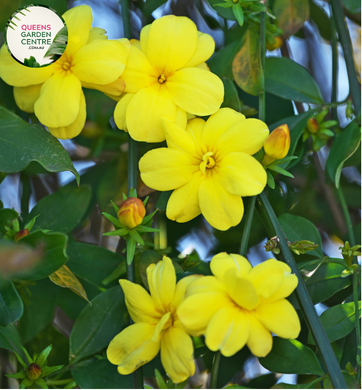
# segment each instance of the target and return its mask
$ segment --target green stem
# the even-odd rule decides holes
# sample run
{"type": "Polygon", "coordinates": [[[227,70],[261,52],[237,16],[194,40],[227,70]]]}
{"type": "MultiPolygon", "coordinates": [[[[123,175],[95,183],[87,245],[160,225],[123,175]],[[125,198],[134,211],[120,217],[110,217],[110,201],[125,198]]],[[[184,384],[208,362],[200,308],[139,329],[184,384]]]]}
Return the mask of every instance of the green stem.
{"type": "Polygon", "coordinates": [[[333,18],[335,19],[336,27],[338,33],[339,39],[341,43],[344,54],[347,70],[349,81],[350,91],[352,98],[354,109],[356,116],[360,113],[361,105],[361,94],[360,87],[355,67],[352,49],[352,45],[347,26],[344,16],[344,11],[343,7],[342,0],[331,0],[330,2],[332,9],[333,18]]]}
{"type": "Polygon", "coordinates": [[[124,37],[128,39],[131,39],[132,37],[130,21],[129,10],[129,4],[130,4],[129,0],[121,0],[121,10],[123,26],[124,37]]]}
{"type": "Polygon", "coordinates": [[[296,291],[296,295],[301,310],[306,323],[322,356],[326,369],[331,379],[334,388],[339,389],[345,389],[347,386],[341,372],[339,365],[327,336],[316,312],[305,284],[300,272],[288,245],[286,237],[272,208],[265,194],[261,193],[257,198],[257,208],[264,223],[269,237],[278,236],[281,252],[286,262],[290,267],[292,272],[297,276],[299,282],[296,291]]]}
{"type": "Polygon", "coordinates": [[[342,191],[341,185],[340,184],[337,190],[339,199],[342,209],[347,226],[348,232],[349,242],[351,246],[351,247],[356,245],[355,235],[354,234],[351,220],[346,201],[344,195],[342,191]]]}
{"type": "Polygon", "coordinates": [[[221,353],[220,351],[217,351],[214,355],[211,372],[210,385],[210,389],[217,389],[217,384],[219,365],[220,365],[221,353]]]}
{"type": "MultiPolygon", "coordinates": [[[[338,44],[336,30],[335,22],[333,16],[331,19],[330,17],[331,29],[331,33],[332,39],[331,43],[332,51],[332,87],[331,102],[336,102],[337,100],[338,84],[338,44]]],[[[332,107],[332,120],[338,120],[337,112],[337,108],[336,107],[332,107]]]]}
{"type": "MultiPolygon", "coordinates": [[[[357,355],[361,356],[361,331],[359,313],[359,291],[358,282],[360,281],[358,269],[354,271],[353,280],[353,296],[354,300],[355,316],[355,321],[357,340],[357,355]]],[[[361,380],[361,368],[359,364],[357,362],[357,380],[359,384],[361,380]]]]}
{"type": "Polygon", "coordinates": [[[21,209],[23,221],[26,220],[29,213],[29,204],[31,193],[31,186],[30,177],[26,174],[22,172],[20,174],[20,179],[22,183],[21,207],[21,209]]]}
{"type": "Polygon", "coordinates": [[[264,83],[265,77],[264,73],[265,67],[265,61],[266,39],[266,19],[265,12],[260,13],[260,47],[261,65],[263,72],[263,82],[262,91],[259,96],[259,119],[263,121],[265,121],[265,92],[264,83]]]}
{"type": "Polygon", "coordinates": [[[254,213],[256,198],[255,196],[249,198],[246,211],[246,215],[244,216],[245,222],[245,223],[243,231],[242,238],[239,251],[240,255],[245,256],[247,252],[248,245],[250,234],[253,217],[254,213]]]}

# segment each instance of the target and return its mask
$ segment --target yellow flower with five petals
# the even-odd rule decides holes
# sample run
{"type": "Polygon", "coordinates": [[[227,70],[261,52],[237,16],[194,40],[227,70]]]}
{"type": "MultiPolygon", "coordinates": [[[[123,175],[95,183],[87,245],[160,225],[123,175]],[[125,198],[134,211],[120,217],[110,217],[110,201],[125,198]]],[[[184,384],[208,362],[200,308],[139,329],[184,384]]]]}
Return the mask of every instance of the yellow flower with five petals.
{"type": "Polygon", "coordinates": [[[220,230],[226,230],[240,223],[244,212],[242,197],[256,195],[262,192],[266,184],[266,173],[263,167],[252,155],[261,149],[269,133],[267,125],[258,119],[245,119],[245,116],[229,108],[222,108],[216,113],[210,116],[206,123],[202,118],[191,119],[183,129],[168,118],[163,118],[164,129],[168,148],[162,148],[151,150],[142,157],[139,163],[142,181],[149,187],[161,191],[174,190],[168,202],[166,213],[168,218],[180,222],[187,222],[202,213],[206,220],[214,227],[220,230]]]}
{"type": "Polygon", "coordinates": [[[14,86],[14,95],[17,105],[25,112],[34,113],[42,124],[48,127],[49,131],[57,138],[66,139],[75,137],[80,133],[84,125],[86,117],[86,106],[82,87],[97,89],[110,94],[120,96],[124,89],[124,82],[120,77],[124,69],[131,45],[128,40],[115,41],[107,40],[103,30],[99,28],[91,28],[92,22],[92,12],[89,6],[83,5],[72,8],[63,14],[68,30],[68,43],[66,49],[61,58],[49,66],[37,68],[30,68],[22,65],[12,58],[4,44],[0,51],[0,77],[7,83],[14,86]]]}
{"type": "Polygon", "coordinates": [[[246,258],[236,254],[221,253],[213,257],[210,265],[213,276],[206,276],[193,281],[187,288],[185,298],[177,311],[177,316],[190,334],[196,336],[205,335],[205,341],[208,348],[213,351],[220,350],[223,355],[228,357],[233,355],[246,345],[255,356],[264,357],[271,351],[273,342],[271,332],[282,338],[293,339],[299,336],[301,328],[299,318],[293,306],[286,299],[294,290],[298,283],[297,277],[291,273],[290,267],[282,262],[271,258],[253,268],[246,258]]]}
{"type": "Polygon", "coordinates": [[[110,362],[118,366],[118,372],[123,375],[130,374],[138,368],[151,360],[161,351],[161,360],[163,367],[174,383],[180,383],[195,373],[195,367],[193,356],[193,346],[191,338],[185,331],[177,317],[176,310],[183,300],[185,291],[189,284],[201,276],[194,275],[184,278],[176,284],[176,274],[171,259],[164,256],[162,261],[150,265],[147,269],[147,277],[150,294],[141,286],[125,280],[119,280],[124,292],[126,305],[132,319],[135,323],[125,329],[112,340],[107,349],[107,357],[110,362]]]}
{"type": "Polygon", "coordinates": [[[149,142],[160,142],[166,139],[161,121],[162,116],[172,117],[182,128],[187,122],[187,113],[194,115],[203,116],[212,114],[218,110],[223,101],[224,89],[222,81],[215,75],[210,72],[205,62],[213,54],[215,46],[213,38],[209,35],[198,32],[195,24],[189,18],[171,15],[158,18],[150,25],[145,26],[141,32],[140,41],[132,40],[132,48],[126,64],[126,68],[122,76],[126,85],[125,94],[117,104],[114,114],[115,122],[120,129],[127,130],[134,140],[149,142]]]}

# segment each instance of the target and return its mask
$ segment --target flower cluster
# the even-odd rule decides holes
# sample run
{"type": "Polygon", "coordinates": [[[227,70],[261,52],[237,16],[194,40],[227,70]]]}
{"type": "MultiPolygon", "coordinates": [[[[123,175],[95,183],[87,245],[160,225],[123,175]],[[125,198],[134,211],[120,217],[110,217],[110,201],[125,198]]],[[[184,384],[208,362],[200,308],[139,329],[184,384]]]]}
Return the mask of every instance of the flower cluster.
{"type": "Polygon", "coordinates": [[[107,351],[107,356],[110,362],[118,366],[119,373],[124,375],[132,373],[140,366],[150,361],[161,351],[161,361],[167,373],[175,383],[182,382],[194,373],[193,346],[189,335],[198,336],[205,335],[206,346],[213,351],[220,350],[224,356],[232,356],[246,345],[255,356],[262,357],[267,355],[272,347],[272,332],[283,338],[297,338],[300,331],[300,322],[295,310],[285,298],[291,294],[298,284],[297,278],[285,263],[270,259],[253,268],[245,258],[239,255],[220,253],[211,260],[211,269],[214,276],[191,275],[181,279],[176,285],[176,274],[171,260],[166,257],[156,264],[151,264],[147,269],[147,276],[150,294],[142,287],[126,280],[120,280],[129,314],[135,323],[125,329],[112,340],[107,351]]]}

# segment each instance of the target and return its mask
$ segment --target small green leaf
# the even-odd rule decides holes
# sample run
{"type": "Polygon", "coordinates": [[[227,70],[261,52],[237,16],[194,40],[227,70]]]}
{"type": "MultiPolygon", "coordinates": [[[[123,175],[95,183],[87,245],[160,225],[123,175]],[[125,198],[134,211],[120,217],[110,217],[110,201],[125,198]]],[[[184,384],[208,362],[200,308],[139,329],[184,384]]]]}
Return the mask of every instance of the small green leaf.
{"type": "Polygon", "coordinates": [[[126,260],[128,265],[132,264],[133,259],[134,257],[136,245],[136,241],[131,237],[130,236],[127,240],[126,255],[126,260]]]}
{"type": "Polygon", "coordinates": [[[34,382],[32,380],[28,379],[24,379],[21,383],[19,387],[20,389],[24,389],[28,388],[33,385],[34,382]]]}
{"type": "Polygon", "coordinates": [[[244,22],[244,16],[242,8],[239,4],[233,4],[232,6],[232,10],[234,15],[240,26],[243,26],[244,22]]]}
{"type": "Polygon", "coordinates": [[[265,171],[267,172],[267,183],[270,188],[273,189],[275,188],[275,181],[273,176],[269,171],[265,171]]]}
{"type": "Polygon", "coordinates": [[[57,371],[64,367],[64,365],[60,365],[56,366],[52,366],[52,367],[47,366],[42,369],[42,372],[41,377],[45,377],[56,371],[57,371]]]}
{"type": "Polygon", "coordinates": [[[42,368],[46,361],[52,349],[52,345],[50,345],[47,347],[40,353],[35,362],[38,365],[42,368]]]}
{"type": "Polygon", "coordinates": [[[19,372],[14,374],[10,374],[6,375],[7,377],[17,379],[26,379],[27,377],[26,372],[24,371],[19,372]]]}
{"type": "Polygon", "coordinates": [[[161,230],[157,229],[146,226],[145,226],[140,225],[133,229],[135,230],[135,229],[140,233],[153,232],[157,232],[161,230]]]}
{"type": "Polygon", "coordinates": [[[124,227],[123,228],[116,230],[104,233],[102,234],[105,236],[124,236],[128,234],[129,232],[128,228],[124,227]]]}
{"type": "Polygon", "coordinates": [[[122,228],[123,228],[123,226],[118,219],[109,214],[105,212],[102,212],[102,214],[116,226],[122,228]]]}
{"type": "Polygon", "coordinates": [[[132,229],[130,231],[129,229],[129,234],[131,238],[134,238],[132,239],[141,245],[144,245],[144,242],[140,235],[137,231],[138,230],[132,229]]]}
{"type": "Polygon", "coordinates": [[[234,5],[230,3],[216,3],[218,4],[214,4],[214,7],[231,8],[234,5]]]}
{"type": "Polygon", "coordinates": [[[289,172],[283,169],[277,165],[271,165],[273,166],[268,166],[268,169],[272,170],[278,173],[288,177],[294,178],[294,176],[289,172]]]}
{"type": "Polygon", "coordinates": [[[40,385],[40,388],[44,389],[48,389],[48,387],[46,383],[42,378],[38,378],[35,382],[39,387],[40,385]]]}

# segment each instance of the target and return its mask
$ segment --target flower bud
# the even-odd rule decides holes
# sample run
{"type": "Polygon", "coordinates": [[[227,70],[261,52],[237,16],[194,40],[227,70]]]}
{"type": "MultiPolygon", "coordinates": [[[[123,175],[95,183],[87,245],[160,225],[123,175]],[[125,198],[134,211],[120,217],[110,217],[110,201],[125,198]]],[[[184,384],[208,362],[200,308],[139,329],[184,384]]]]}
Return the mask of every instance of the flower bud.
{"type": "Polygon", "coordinates": [[[275,160],[284,158],[287,154],[289,150],[290,144],[290,134],[288,126],[284,124],[275,129],[267,138],[264,143],[264,148],[265,154],[264,158],[262,162],[263,165],[267,165],[271,164],[275,160]]]}
{"type": "Polygon", "coordinates": [[[38,379],[40,377],[41,373],[41,369],[39,365],[35,363],[33,363],[29,365],[27,372],[27,376],[30,380],[34,381],[38,379]]]}
{"type": "Polygon", "coordinates": [[[15,234],[14,239],[15,242],[19,241],[20,239],[28,235],[29,235],[29,230],[27,229],[23,229],[19,231],[15,234]]]}
{"type": "Polygon", "coordinates": [[[137,226],[141,224],[146,212],[143,202],[137,198],[127,198],[121,205],[117,214],[118,218],[122,225],[126,226],[128,229],[132,229],[137,226]]]}
{"type": "Polygon", "coordinates": [[[273,51],[279,48],[283,45],[283,39],[280,37],[274,37],[274,41],[273,43],[267,42],[266,45],[266,49],[269,51],[273,51]]]}
{"type": "Polygon", "coordinates": [[[313,134],[317,133],[319,129],[319,125],[316,119],[314,118],[309,118],[307,122],[307,128],[310,133],[313,134]]]}

